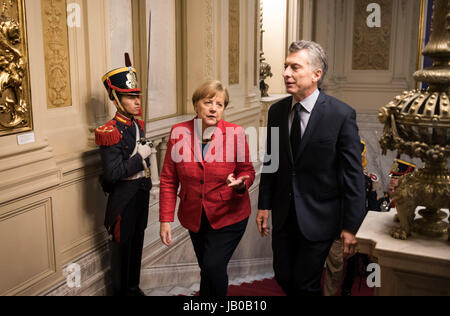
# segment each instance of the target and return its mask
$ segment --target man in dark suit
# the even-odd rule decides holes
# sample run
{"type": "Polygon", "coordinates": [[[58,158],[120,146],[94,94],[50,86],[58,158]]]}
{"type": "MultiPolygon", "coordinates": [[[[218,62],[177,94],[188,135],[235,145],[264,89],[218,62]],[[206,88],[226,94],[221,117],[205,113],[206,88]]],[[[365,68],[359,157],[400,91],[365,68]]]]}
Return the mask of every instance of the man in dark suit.
{"type": "MultiPolygon", "coordinates": [[[[260,233],[264,236],[269,234],[268,219],[272,210],[274,267],[275,278],[287,295],[322,295],[321,278],[325,261],[334,240],[339,237],[343,240],[344,257],[349,258],[357,252],[357,242],[355,236],[365,216],[365,192],[364,177],[361,161],[361,146],[356,123],[356,113],[350,106],[318,90],[328,68],[325,51],[316,43],[307,41],[294,42],[290,47],[283,75],[287,91],[292,96],[273,105],[268,114],[267,156],[278,154],[271,152],[271,128],[279,128],[279,169],[274,173],[262,173],[259,195],[259,211],[256,219],[260,233]]],[[[270,161],[264,165],[270,165],[270,161]]]]}

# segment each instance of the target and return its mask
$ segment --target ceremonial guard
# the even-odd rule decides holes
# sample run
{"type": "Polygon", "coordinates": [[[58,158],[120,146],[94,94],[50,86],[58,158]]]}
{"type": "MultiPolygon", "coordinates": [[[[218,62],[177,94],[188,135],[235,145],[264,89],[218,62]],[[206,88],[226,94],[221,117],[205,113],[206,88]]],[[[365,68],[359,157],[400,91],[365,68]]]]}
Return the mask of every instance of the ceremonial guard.
{"type": "Polygon", "coordinates": [[[110,71],[102,79],[110,98],[118,109],[115,118],[95,130],[96,143],[100,148],[103,167],[102,184],[104,190],[109,194],[105,219],[105,226],[112,238],[111,247],[111,259],[112,283],[115,296],[145,296],[139,287],[144,234],[147,224],[149,204],[149,192],[152,186],[149,171],[149,157],[151,153],[150,144],[145,141],[145,131],[144,121],[134,118],[141,115],[141,91],[138,87],[136,72],[128,58],[126,58],[126,67],[110,71]]]}
{"type": "Polygon", "coordinates": [[[388,185],[387,197],[386,201],[382,205],[382,211],[390,211],[391,208],[395,208],[395,202],[393,197],[395,190],[399,183],[399,179],[403,176],[409,173],[413,173],[415,171],[416,165],[412,163],[401,160],[398,158],[394,160],[393,166],[390,172],[390,181],[388,185]]]}

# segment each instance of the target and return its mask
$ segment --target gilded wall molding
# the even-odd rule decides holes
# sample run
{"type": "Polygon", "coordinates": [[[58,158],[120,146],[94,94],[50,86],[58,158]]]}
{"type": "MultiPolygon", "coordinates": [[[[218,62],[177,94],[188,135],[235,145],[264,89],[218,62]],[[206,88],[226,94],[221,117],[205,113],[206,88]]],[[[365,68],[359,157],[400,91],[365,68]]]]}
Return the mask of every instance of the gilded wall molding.
{"type": "Polygon", "coordinates": [[[256,86],[258,85],[259,73],[259,49],[260,31],[260,27],[261,13],[262,15],[260,4],[260,0],[255,0],[255,9],[254,30],[254,50],[253,54],[254,62],[253,85],[256,86]]]}
{"type": "Polygon", "coordinates": [[[30,83],[28,63],[28,55],[26,25],[25,14],[24,0],[2,0],[0,3],[0,106],[0,136],[18,133],[31,130],[33,129],[32,122],[31,99],[30,83]]]}
{"type": "Polygon", "coordinates": [[[240,65],[240,0],[230,0],[229,3],[229,85],[239,84],[239,80],[240,72],[239,73],[240,65]]]}
{"type": "Polygon", "coordinates": [[[368,5],[374,2],[371,0],[355,0],[354,26],[353,45],[353,53],[352,70],[389,70],[391,43],[392,18],[393,4],[392,0],[381,0],[377,1],[381,8],[380,17],[381,15],[381,27],[369,27],[366,22],[370,12],[367,12],[368,5]]]}
{"type": "Polygon", "coordinates": [[[339,0],[340,4],[341,17],[341,21],[345,21],[346,17],[346,4],[349,2],[345,2],[348,0],[339,0]]]}
{"type": "Polygon", "coordinates": [[[206,14],[205,37],[206,37],[205,44],[205,67],[204,71],[205,71],[204,77],[207,79],[213,79],[214,69],[213,55],[214,51],[214,43],[213,20],[213,4],[212,0],[205,0],[204,3],[206,10],[206,14]]]}
{"type": "Polygon", "coordinates": [[[42,0],[42,11],[43,33],[45,60],[47,95],[47,108],[55,108],[68,107],[72,105],[70,77],[70,71],[69,48],[68,36],[66,0],[42,0]]]}

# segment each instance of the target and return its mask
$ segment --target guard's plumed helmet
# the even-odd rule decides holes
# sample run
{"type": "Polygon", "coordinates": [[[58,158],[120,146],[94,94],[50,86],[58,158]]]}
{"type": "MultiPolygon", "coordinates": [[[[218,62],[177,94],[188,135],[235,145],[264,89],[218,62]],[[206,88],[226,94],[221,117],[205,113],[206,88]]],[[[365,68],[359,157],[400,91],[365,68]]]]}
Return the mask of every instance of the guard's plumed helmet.
{"type": "Polygon", "coordinates": [[[113,101],[115,100],[120,110],[124,112],[125,111],[122,106],[120,100],[119,95],[132,95],[141,96],[142,94],[141,90],[138,86],[138,83],[136,69],[132,67],[132,64],[128,53],[125,53],[125,61],[126,67],[115,69],[110,71],[103,76],[102,81],[108,93],[109,98],[113,101]]]}
{"type": "Polygon", "coordinates": [[[399,177],[404,175],[410,173],[414,172],[416,165],[412,163],[404,161],[399,159],[395,159],[393,165],[393,166],[390,172],[390,176],[393,177],[399,177]]]}
{"type": "Polygon", "coordinates": [[[135,95],[142,95],[141,89],[138,87],[138,83],[136,69],[132,67],[132,64],[130,59],[128,53],[125,53],[125,59],[126,67],[124,67],[112,70],[103,76],[102,81],[106,89],[111,100],[115,100],[114,93],[118,94],[135,95]]]}
{"type": "Polygon", "coordinates": [[[141,91],[138,87],[136,70],[132,67],[125,67],[113,70],[106,74],[102,79],[109,96],[111,100],[115,100],[113,93],[114,90],[117,94],[136,95],[142,95],[141,91]]]}

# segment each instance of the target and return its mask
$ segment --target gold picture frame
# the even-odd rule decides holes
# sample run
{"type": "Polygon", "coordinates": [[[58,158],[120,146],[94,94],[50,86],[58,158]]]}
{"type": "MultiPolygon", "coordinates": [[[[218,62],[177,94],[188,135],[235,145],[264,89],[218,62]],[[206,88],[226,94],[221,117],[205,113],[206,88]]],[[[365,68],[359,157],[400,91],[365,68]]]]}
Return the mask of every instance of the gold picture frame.
{"type": "Polygon", "coordinates": [[[0,0],[0,137],[3,136],[25,132],[33,130],[33,125],[30,81],[28,49],[27,44],[27,32],[24,0],[0,0]]]}

